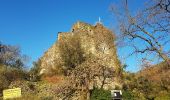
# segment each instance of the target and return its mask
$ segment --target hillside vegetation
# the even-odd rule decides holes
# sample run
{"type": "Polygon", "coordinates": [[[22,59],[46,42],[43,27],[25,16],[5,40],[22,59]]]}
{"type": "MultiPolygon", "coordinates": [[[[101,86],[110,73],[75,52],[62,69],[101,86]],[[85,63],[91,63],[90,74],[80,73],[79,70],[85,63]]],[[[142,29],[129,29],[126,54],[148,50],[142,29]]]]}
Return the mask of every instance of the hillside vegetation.
{"type": "MultiPolygon", "coordinates": [[[[60,98],[66,99],[67,100],[76,99],[75,97],[76,95],[77,99],[78,100],[88,99],[85,93],[86,85],[79,86],[79,88],[76,88],[78,85],[75,87],[76,84],[82,84],[78,82],[80,82],[84,81],[85,76],[80,76],[86,73],[86,75],[92,75],[89,78],[93,77],[93,75],[100,75],[100,67],[103,68],[99,63],[101,62],[100,60],[90,59],[90,61],[87,61],[83,63],[79,66],[74,69],[73,77],[69,77],[61,74],[61,75],[57,74],[51,75],[46,76],[42,75],[41,76],[38,74],[40,67],[39,61],[33,63],[34,67],[29,71],[24,70],[24,64],[22,56],[19,52],[19,48],[17,48],[17,51],[15,46],[11,46],[5,45],[3,43],[3,50],[1,47],[1,53],[0,76],[0,94],[2,97],[2,90],[10,88],[19,87],[22,89],[22,97],[20,98],[15,99],[18,100],[31,100],[29,99],[38,100],[57,100],[60,98]],[[80,89],[80,91],[79,92],[76,90],[80,89]],[[72,80],[71,78],[75,81],[69,81],[72,80]],[[89,66],[94,66],[92,67],[87,67],[89,66]],[[81,90],[84,89],[83,91],[81,90]]],[[[152,66],[148,66],[136,73],[132,73],[124,71],[123,69],[121,70],[122,74],[122,79],[123,85],[121,90],[123,91],[123,99],[128,100],[169,100],[170,98],[170,75],[169,77],[170,69],[166,66],[168,66],[166,62],[162,62],[162,63],[152,66]]],[[[110,100],[111,96],[110,91],[102,89],[103,88],[92,88],[94,89],[90,90],[90,95],[89,99],[94,100],[110,100]]],[[[121,89],[116,87],[115,89],[121,89]]]]}
{"type": "Polygon", "coordinates": [[[136,73],[126,73],[125,75],[123,88],[124,92],[124,97],[128,100],[133,100],[131,99],[137,100],[135,99],[146,100],[169,100],[170,98],[170,77],[169,72],[170,74],[170,69],[166,66],[168,66],[166,62],[162,62],[162,63],[152,66],[150,66],[136,73]]]}

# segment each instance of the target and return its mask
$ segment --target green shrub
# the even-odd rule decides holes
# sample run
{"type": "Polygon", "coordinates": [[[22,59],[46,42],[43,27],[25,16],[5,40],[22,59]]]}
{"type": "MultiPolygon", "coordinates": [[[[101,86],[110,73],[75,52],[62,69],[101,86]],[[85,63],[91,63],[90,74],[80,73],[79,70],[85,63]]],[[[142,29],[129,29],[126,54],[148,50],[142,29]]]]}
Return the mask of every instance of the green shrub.
{"type": "Polygon", "coordinates": [[[122,92],[124,93],[122,94],[123,98],[123,99],[128,100],[133,100],[134,98],[132,92],[131,92],[127,90],[122,92]]]}
{"type": "Polygon", "coordinates": [[[96,89],[92,90],[90,98],[90,100],[111,100],[111,92],[107,90],[100,89],[94,88],[96,89]]]}
{"type": "Polygon", "coordinates": [[[166,91],[160,91],[159,95],[158,93],[157,96],[155,99],[156,100],[170,100],[170,93],[169,93],[166,91]]]}

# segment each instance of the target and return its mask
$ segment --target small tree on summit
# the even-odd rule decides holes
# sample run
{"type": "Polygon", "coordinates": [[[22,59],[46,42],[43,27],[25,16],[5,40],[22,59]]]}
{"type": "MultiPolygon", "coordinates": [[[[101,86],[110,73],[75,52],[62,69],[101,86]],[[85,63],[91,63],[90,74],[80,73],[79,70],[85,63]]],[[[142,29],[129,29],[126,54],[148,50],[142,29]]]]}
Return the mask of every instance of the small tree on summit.
{"type": "Polygon", "coordinates": [[[85,57],[83,51],[81,47],[81,46],[80,42],[81,43],[79,38],[75,33],[74,36],[69,37],[65,38],[62,38],[59,42],[59,47],[61,54],[62,60],[63,58],[63,64],[66,68],[67,69],[72,69],[76,67],[76,66],[80,64],[84,61],[85,61],[85,57]]]}

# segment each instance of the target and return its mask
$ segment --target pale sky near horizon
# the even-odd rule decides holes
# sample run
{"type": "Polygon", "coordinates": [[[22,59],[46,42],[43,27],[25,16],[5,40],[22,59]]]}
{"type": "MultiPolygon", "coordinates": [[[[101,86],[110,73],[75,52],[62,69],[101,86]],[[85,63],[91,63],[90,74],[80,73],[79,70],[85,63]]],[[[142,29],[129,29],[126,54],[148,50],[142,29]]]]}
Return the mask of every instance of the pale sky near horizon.
{"type": "MultiPolygon", "coordinates": [[[[97,21],[100,16],[101,20],[106,27],[111,28],[114,26],[114,22],[113,17],[110,11],[109,10],[110,5],[113,3],[120,3],[119,0],[0,0],[0,41],[5,44],[14,45],[18,45],[21,47],[22,53],[27,55],[31,58],[30,62],[35,61],[42,56],[45,51],[57,40],[57,33],[60,32],[65,32],[70,31],[71,28],[74,23],[78,21],[81,21],[93,24],[97,21]]],[[[133,59],[126,60],[125,62],[128,66],[127,70],[130,71],[134,72],[138,70],[136,61],[135,62],[136,58],[131,58],[133,59]]],[[[131,9],[138,9],[139,5],[140,7],[144,1],[145,0],[138,0],[140,1],[132,0],[129,3],[131,9]]],[[[120,53],[118,52],[120,56],[124,56],[123,53],[129,52],[127,51],[121,51],[120,53]]]]}

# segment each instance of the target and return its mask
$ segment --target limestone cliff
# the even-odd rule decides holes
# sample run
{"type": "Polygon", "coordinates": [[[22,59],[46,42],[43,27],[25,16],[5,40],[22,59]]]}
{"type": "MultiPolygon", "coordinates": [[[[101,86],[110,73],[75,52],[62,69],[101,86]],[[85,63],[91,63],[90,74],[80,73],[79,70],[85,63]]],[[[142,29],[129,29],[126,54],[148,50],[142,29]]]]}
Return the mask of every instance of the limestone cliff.
{"type": "MultiPolygon", "coordinates": [[[[50,70],[54,70],[58,71],[62,69],[63,67],[64,66],[60,63],[63,61],[61,56],[60,53],[59,44],[62,39],[66,39],[75,35],[73,34],[78,34],[78,35],[80,39],[81,48],[83,48],[85,54],[92,55],[95,57],[100,58],[102,63],[103,61],[105,65],[106,66],[112,68],[115,70],[115,73],[119,73],[120,69],[120,65],[116,52],[116,48],[114,44],[114,35],[110,30],[105,27],[100,23],[95,24],[97,25],[91,25],[86,23],[80,22],[78,22],[74,24],[70,32],[59,32],[58,34],[58,38],[56,42],[57,43],[54,43],[52,47],[47,50],[41,58],[41,66],[40,68],[42,69],[40,73],[48,73],[52,71],[50,70]]],[[[111,85],[115,86],[117,79],[118,78],[114,78],[114,80],[110,80],[112,81],[111,85]]],[[[107,80],[110,81],[109,79],[107,80]]]]}

